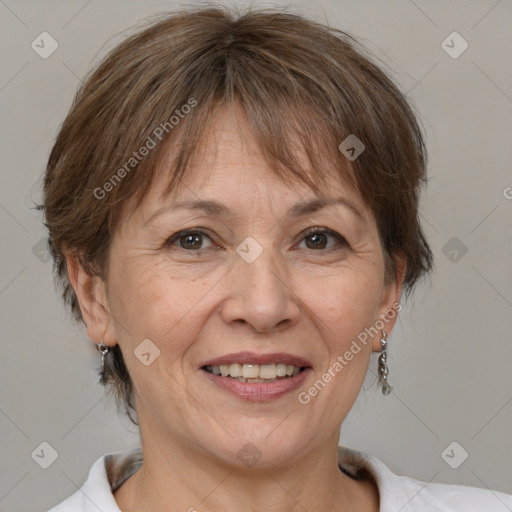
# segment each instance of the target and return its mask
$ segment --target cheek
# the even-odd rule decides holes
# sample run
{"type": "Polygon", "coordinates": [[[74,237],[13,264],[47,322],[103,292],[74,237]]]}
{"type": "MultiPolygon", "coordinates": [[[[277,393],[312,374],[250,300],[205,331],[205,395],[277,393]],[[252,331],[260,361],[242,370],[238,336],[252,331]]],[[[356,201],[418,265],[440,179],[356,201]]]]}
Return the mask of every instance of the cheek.
{"type": "Polygon", "coordinates": [[[320,385],[321,393],[315,388],[310,391],[318,394],[314,399],[317,407],[323,410],[326,420],[334,422],[347,413],[358,394],[367,372],[372,350],[372,338],[366,334],[365,330],[374,324],[382,290],[382,280],[377,272],[372,273],[370,266],[358,271],[352,269],[339,273],[329,281],[329,286],[315,286],[316,314],[321,318],[317,325],[322,328],[323,347],[319,346],[319,350],[325,351],[319,370],[315,376],[314,382],[321,381],[326,384],[325,389],[320,385]],[[338,406],[331,407],[333,400],[338,406]]]}
{"type": "Polygon", "coordinates": [[[150,261],[133,261],[118,270],[115,276],[115,294],[117,299],[118,311],[129,321],[136,321],[137,326],[151,330],[157,329],[161,323],[166,323],[169,330],[175,317],[179,317],[182,310],[193,295],[193,287],[184,285],[182,281],[171,276],[165,269],[163,263],[150,261]]]}
{"type": "Polygon", "coordinates": [[[330,339],[335,337],[334,343],[342,345],[350,341],[366,328],[372,325],[377,319],[376,315],[380,304],[383,281],[383,276],[368,266],[357,269],[345,269],[325,280],[316,281],[316,285],[310,282],[305,292],[309,297],[308,302],[313,305],[313,311],[331,331],[330,339]]]}
{"type": "Polygon", "coordinates": [[[175,406],[187,398],[185,389],[176,382],[177,375],[182,375],[181,367],[184,355],[197,335],[200,323],[193,320],[194,310],[191,305],[198,303],[198,293],[194,287],[188,286],[182,281],[172,278],[157,264],[132,265],[119,269],[112,281],[115,288],[115,321],[118,325],[116,331],[126,365],[134,385],[136,400],[142,400],[146,407],[152,407],[153,401],[166,400],[175,406]],[[149,357],[144,362],[144,353],[150,353],[149,357]],[[169,388],[174,391],[168,396],[169,388]]]}
{"type": "Polygon", "coordinates": [[[194,287],[184,285],[182,281],[170,277],[168,273],[164,272],[158,263],[132,263],[119,268],[112,278],[112,294],[114,298],[114,319],[121,327],[116,331],[120,337],[119,343],[133,350],[145,339],[150,339],[162,350],[180,351],[185,349],[178,341],[187,337],[183,335],[184,324],[191,325],[181,321],[189,312],[198,292],[194,287]],[[164,340],[173,340],[172,344],[164,343],[164,340]]]}

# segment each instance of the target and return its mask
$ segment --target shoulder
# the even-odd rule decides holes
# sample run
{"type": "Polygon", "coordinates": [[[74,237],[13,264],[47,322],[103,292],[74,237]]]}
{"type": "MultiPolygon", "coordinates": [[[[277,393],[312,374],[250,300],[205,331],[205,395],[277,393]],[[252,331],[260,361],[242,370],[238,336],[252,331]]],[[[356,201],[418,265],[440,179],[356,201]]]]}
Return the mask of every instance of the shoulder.
{"type": "Polygon", "coordinates": [[[90,470],[86,481],[76,492],[57,505],[52,508],[47,512],[99,512],[121,512],[113,496],[113,491],[127,478],[136,471],[142,462],[142,451],[138,449],[122,451],[103,455],[95,461],[90,470]]]}
{"type": "Polygon", "coordinates": [[[468,486],[426,482],[395,474],[379,459],[371,455],[343,447],[339,447],[338,455],[339,463],[345,470],[355,476],[360,472],[365,470],[374,478],[379,490],[381,512],[395,512],[399,510],[403,512],[458,512],[462,510],[466,512],[512,512],[512,495],[491,490],[468,486]]]}
{"type": "Polygon", "coordinates": [[[432,483],[418,482],[413,480],[416,486],[421,485],[425,490],[424,499],[432,501],[436,499],[446,507],[446,510],[459,510],[463,506],[465,512],[477,511],[496,512],[508,512],[512,511],[512,495],[492,490],[462,485],[453,485],[438,483],[432,483]]]}

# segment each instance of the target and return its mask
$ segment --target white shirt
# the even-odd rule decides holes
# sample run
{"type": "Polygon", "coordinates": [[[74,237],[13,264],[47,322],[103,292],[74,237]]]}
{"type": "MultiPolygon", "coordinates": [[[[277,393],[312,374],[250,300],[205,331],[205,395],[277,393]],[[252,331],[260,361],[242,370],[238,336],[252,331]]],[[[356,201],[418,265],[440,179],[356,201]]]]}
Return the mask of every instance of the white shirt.
{"type": "MultiPolygon", "coordinates": [[[[377,484],[380,496],[380,512],[512,512],[512,495],[474,487],[436,483],[428,483],[395,474],[376,457],[344,447],[339,447],[338,458],[341,471],[355,478],[358,472],[364,469],[372,475],[377,484]]],[[[139,468],[142,463],[142,450],[138,449],[116,452],[104,455],[93,464],[86,481],[80,489],[48,512],[121,512],[113,496],[113,492],[139,468]]]]}

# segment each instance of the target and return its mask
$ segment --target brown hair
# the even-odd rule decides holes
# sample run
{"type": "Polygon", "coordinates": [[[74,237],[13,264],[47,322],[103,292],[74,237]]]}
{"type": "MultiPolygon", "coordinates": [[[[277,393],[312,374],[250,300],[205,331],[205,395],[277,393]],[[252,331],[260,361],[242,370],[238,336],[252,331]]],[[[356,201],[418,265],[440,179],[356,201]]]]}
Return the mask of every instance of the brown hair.
{"type": "MultiPolygon", "coordinates": [[[[131,196],[138,206],[145,197],[164,158],[172,157],[167,194],[181,182],[210,118],[222,104],[237,102],[243,109],[262,152],[272,171],[290,182],[305,183],[320,195],[329,168],[354,185],[375,215],[386,261],[393,271],[392,254],[401,253],[408,258],[403,290],[408,294],[420,277],[432,269],[432,253],[420,227],[418,207],[420,185],[426,181],[426,155],[421,129],[405,97],[353,37],[341,31],[309,20],[299,15],[267,9],[239,14],[225,8],[205,7],[169,13],[144,27],[113,49],[80,86],[50,154],[44,182],[43,205],[56,278],[63,288],[62,296],[78,322],[82,318],[78,300],[68,279],[64,252],[75,253],[86,272],[108,279],[107,256],[121,208],[131,196]],[[366,147],[359,157],[351,162],[337,146],[353,133],[366,147]],[[297,160],[297,148],[306,156],[307,167],[297,160]]],[[[118,345],[107,355],[103,379],[129,413],[134,410],[132,383],[118,345]]]]}

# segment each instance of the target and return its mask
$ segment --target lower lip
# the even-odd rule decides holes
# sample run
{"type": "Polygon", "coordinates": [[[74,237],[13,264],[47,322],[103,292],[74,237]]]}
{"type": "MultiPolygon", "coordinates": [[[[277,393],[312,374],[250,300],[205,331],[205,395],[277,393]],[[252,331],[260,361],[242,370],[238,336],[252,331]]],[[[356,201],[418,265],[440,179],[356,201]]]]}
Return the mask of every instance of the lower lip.
{"type": "Polygon", "coordinates": [[[273,382],[265,383],[254,383],[242,382],[232,378],[219,376],[202,369],[201,370],[208,379],[223,390],[239,398],[250,401],[265,402],[277,399],[297,389],[304,381],[310,373],[311,368],[307,368],[295,376],[281,379],[273,382]]]}

